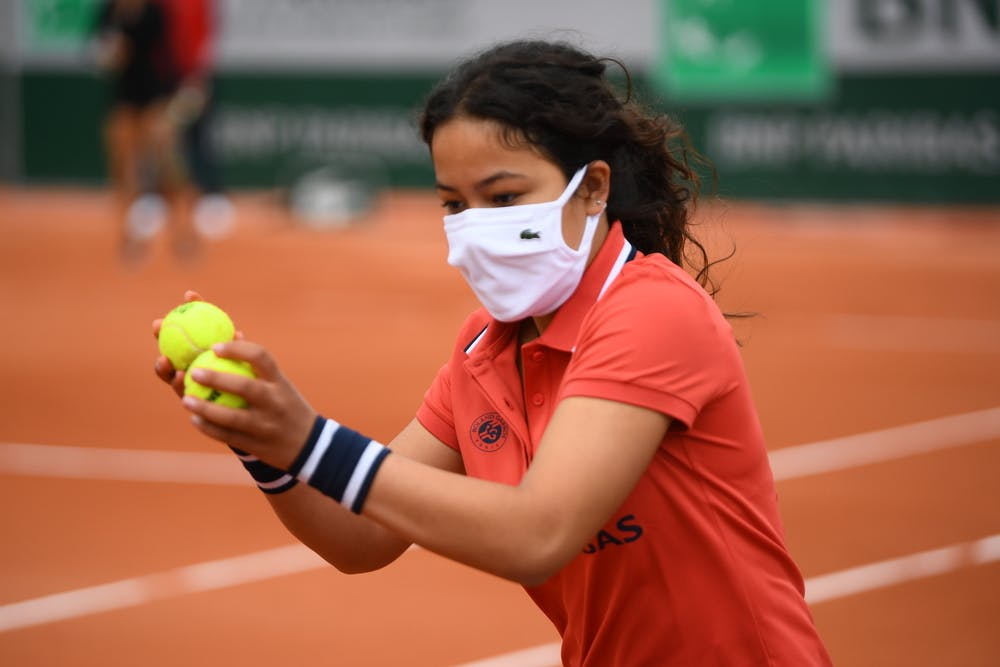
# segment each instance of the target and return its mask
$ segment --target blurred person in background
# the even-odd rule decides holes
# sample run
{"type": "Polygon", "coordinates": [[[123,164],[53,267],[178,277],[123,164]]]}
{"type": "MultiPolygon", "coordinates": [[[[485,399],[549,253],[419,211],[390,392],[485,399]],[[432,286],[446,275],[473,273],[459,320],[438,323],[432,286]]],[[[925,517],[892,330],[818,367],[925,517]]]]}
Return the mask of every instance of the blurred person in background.
{"type": "Polygon", "coordinates": [[[197,253],[198,240],[191,223],[189,196],[184,165],[178,150],[176,129],[168,113],[169,104],[177,89],[178,77],[168,40],[168,22],[161,6],[148,0],[106,0],[99,5],[95,26],[97,62],[109,79],[111,99],[105,122],[104,133],[109,171],[121,214],[121,254],[125,263],[136,264],[145,258],[151,241],[168,221],[172,229],[174,254],[186,260],[197,253]]]}
{"type": "Polygon", "coordinates": [[[172,121],[179,130],[182,151],[190,180],[197,189],[199,195],[193,210],[193,225],[203,237],[219,238],[228,234],[232,229],[234,210],[224,191],[222,180],[212,149],[209,133],[215,97],[215,83],[213,77],[216,38],[218,33],[218,16],[214,0],[157,0],[166,16],[169,46],[179,84],[168,109],[172,121]]]}

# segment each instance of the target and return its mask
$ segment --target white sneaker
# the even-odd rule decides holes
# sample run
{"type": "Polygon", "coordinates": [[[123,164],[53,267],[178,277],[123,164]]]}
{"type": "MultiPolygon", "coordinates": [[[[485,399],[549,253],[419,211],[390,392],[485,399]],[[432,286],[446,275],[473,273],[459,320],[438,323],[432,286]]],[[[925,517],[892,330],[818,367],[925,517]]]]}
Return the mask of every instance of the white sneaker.
{"type": "Polygon", "coordinates": [[[200,197],[195,206],[193,216],[193,224],[198,233],[202,236],[209,239],[220,239],[229,235],[232,231],[235,224],[235,208],[227,197],[221,194],[211,194],[200,197]]]}
{"type": "Polygon", "coordinates": [[[166,226],[167,218],[167,207],[163,197],[157,194],[143,194],[130,205],[126,215],[127,232],[129,237],[138,241],[148,241],[158,234],[166,226]]]}

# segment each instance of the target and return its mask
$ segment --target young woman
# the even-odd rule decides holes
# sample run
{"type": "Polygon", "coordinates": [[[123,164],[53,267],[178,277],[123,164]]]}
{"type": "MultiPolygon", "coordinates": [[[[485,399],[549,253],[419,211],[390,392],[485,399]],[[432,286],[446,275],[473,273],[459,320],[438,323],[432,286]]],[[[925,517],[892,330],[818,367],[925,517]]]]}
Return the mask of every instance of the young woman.
{"type": "MultiPolygon", "coordinates": [[[[386,447],[317,414],[295,390],[263,347],[245,340],[224,344],[219,353],[254,364],[258,380],[196,371],[197,381],[247,397],[250,408],[238,411],[185,397],[184,403],[201,432],[235,447],[289,530],[339,569],[352,573],[383,567],[414,543],[463,563],[521,583],[562,634],[565,666],[707,665],[826,665],[830,662],[804,601],[802,577],[786,550],[765,446],[732,330],[706,290],[680,266],[689,249],[688,212],[695,175],[672,145],[682,134],[671,122],[621,100],[605,78],[606,62],[567,45],[519,41],[495,47],[460,66],[430,94],[420,125],[433,161],[452,264],[458,267],[484,305],[466,321],[414,420],[386,447]]],[[[161,357],[156,373],[178,388],[179,377],[161,357]]]]}

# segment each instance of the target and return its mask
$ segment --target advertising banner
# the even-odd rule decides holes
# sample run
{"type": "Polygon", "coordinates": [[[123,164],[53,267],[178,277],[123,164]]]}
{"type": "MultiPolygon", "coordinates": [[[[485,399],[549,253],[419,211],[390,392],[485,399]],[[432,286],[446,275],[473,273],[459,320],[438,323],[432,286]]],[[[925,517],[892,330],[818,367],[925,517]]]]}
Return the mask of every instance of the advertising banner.
{"type": "MultiPolygon", "coordinates": [[[[229,183],[238,187],[279,187],[303,164],[341,161],[379,165],[380,178],[395,186],[426,186],[433,182],[426,151],[417,138],[414,113],[434,82],[457,60],[500,40],[515,38],[563,39],[626,63],[643,100],[684,121],[696,145],[718,168],[720,193],[730,197],[1000,203],[1000,0],[631,0],[626,3],[512,0],[216,0],[220,28],[216,45],[217,100],[211,138],[229,183]]],[[[28,180],[101,180],[104,172],[99,135],[107,86],[88,58],[87,39],[98,0],[17,0],[20,164],[21,177],[28,180]]]]}

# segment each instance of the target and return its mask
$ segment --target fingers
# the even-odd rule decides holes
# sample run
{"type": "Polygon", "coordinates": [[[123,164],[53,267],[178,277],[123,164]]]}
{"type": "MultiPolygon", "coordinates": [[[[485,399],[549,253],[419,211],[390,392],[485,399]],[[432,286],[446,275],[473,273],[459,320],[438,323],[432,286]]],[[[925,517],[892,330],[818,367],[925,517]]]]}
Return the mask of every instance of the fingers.
{"type": "Polygon", "coordinates": [[[184,394],[185,388],[184,381],[185,373],[177,371],[174,375],[173,379],[170,383],[175,393],[181,398],[184,394]]]}
{"type": "Polygon", "coordinates": [[[184,392],[184,373],[175,370],[167,358],[163,356],[159,356],[154,363],[154,371],[159,379],[170,385],[178,396],[182,396],[184,392]]]}
{"type": "Polygon", "coordinates": [[[152,330],[154,338],[158,339],[160,330],[162,326],[163,318],[155,318],[152,323],[152,330]]]}
{"type": "Polygon", "coordinates": [[[227,343],[221,343],[213,346],[213,351],[221,357],[244,361],[250,363],[258,377],[264,380],[273,381],[280,379],[281,373],[275,361],[263,346],[244,340],[240,339],[227,343]]]}
{"type": "MultiPolygon", "coordinates": [[[[192,396],[185,396],[182,401],[183,406],[196,416],[220,429],[230,433],[236,432],[245,433],[249,432],[253,429],[254,421],[248,409],[232,408],[196,398],[192,396]]],[[[195,423],[201,429],[201,424],[195,423]]]]}
{"type": "Polygon", "coordinates": [[[235,394],[244,398],[252,405],[262,405],[266,399],[267,386],[262,382],[242,375],[216,371],[204,368],[196,368],[190,371],[192,378],[199,384],[227,393],[235,394]]]}
{"type": "Polygon", "coordinates": [[[302,429],[284,427],[268,417],[266,411],[257,411],[252,407],[243,409],[227,407],[186,395],[181,404],[192,414],[191,421],[196,428],[207,436],[232,446],[254,454],[269,464],[281,468],[286,468],[291,464],[305,440],[314,417],[305,416],[307,420],[305,433],[299,433],[302,429]],[[294,431],[294,436],[287,435],[294,431]]]}
{"type": "Polygon", "coordinates": [[[157,376],[162,380],[170,384],[174,378],[176,371],[165,356],[159,356],[154,363],[154,369],[157,376]]]}
{"type": "Polygon", "coordinates": [[[192,414],[191,419],[192,424],[201,432],[207,436],[214,439],[245,451],[249,451],[245,442],[245,437],[241,434],[225,428],[205,418],[198,414],[192,414]]]}

